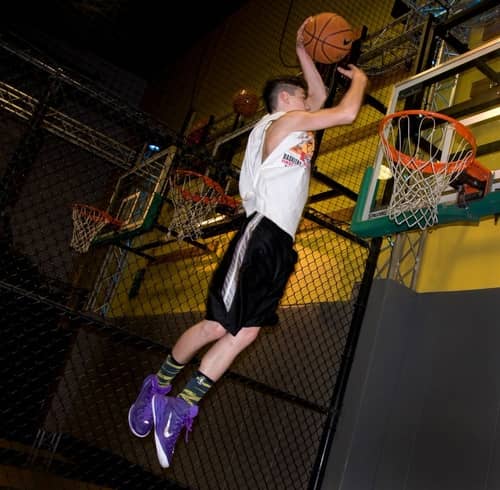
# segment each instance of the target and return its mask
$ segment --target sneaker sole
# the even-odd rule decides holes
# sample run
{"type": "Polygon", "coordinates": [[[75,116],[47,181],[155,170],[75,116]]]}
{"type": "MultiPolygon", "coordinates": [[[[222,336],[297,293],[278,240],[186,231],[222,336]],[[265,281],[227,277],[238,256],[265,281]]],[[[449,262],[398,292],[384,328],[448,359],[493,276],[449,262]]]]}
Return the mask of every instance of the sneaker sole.
{"type": "MultiPolygon", "coordinates": [[[[157,454],[158,459],[160,464],[163,468],[169,468],[170,464],[166,455],[162,447],[159,439],[155,430],[155,434],[154,435],[155,439],[155,443],[157,454]]],[[[156,428],[157,424],[157,418],[155,405],[154,401],[156,400],[154,396],[152,401],[153,415],[153,419],[155,428],[156,428]]]]}
{"type": "Polygon", "coordinates": [[[131,431],[136,437],[143,438],[147,437],[150,434],[151,430],[151,429],[147,432],[144,434],[140,434],[135,431],[132,425],[131,420],[131,413],[134,406],[135,405],[132,405],[129,410],[128,415],[128,419],[129,427],[131,431]]]}

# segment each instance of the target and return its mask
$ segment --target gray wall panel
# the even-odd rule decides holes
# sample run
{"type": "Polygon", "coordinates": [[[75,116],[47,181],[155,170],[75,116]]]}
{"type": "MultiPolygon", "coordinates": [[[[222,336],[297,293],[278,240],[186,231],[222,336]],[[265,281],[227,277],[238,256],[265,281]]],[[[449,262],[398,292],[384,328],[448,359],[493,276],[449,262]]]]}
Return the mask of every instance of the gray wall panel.
{"type": "Polygon", "coordinates": [[[498,440],[498,413],[500,405],[500,329],[495,318],[495,308],[500,299],[500,289],[443,293],[416,293],[390,280],[376,280],[373,286],[353,365],[341,414],[326,469],[323,490],[389,490],[394,489],[417,490],[468,490],[500,488],[498,440]]]}

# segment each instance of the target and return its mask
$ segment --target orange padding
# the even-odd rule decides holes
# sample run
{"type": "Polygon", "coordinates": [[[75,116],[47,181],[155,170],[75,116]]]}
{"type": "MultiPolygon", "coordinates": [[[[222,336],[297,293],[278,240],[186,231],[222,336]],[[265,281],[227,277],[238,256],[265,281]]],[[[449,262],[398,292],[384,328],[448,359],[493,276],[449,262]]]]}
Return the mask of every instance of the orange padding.
{"type": "Polygon", "coordinates": [[[478,160],[474,160],[463,172],[460,179],[463,181],[463,190],[466,198],[470,198],[475,194],[479,197],[483,197],[490,192],[493,176],[493,172],[481,164],[478,160]]]}

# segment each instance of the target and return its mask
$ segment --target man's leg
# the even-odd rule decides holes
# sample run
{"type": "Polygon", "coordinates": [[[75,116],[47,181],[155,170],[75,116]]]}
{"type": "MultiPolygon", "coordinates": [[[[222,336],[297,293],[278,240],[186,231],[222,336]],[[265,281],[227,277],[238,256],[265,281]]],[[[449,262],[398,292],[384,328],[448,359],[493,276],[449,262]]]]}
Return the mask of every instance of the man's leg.
{"type": "Polygon", "coordinates": [[[250,327],[241,329],[236,336],[226,332],[220,339],[213,344],[203,357],[199,369],[193,375],[183,390],[178,396],[191,405],[198,404],[212,386],[229,368],[239,353],[251,344],[256,339],[261,327],[250,327]]]}
{"type": "Polygon", "coordinates": [[[165,396],[171,389],[171,382],[184,366],[201,348],[227,334],[226,330],[217,322],[208,320],[203,320],[185,331],[179,338],[174,347],[156,374],[152,374],[146,377],[137,398],[130,408],[128,417],[130,430],[138,437],[146,437],[151,431],[153,424],[152,399],[154,395],[165,396]]]}
{"type": "Polygon", "coordinates": [[[203,320],[186,330],[179,338],[172,349],[172,355],[180,363],[185,364],[190,361],[199,350],[206,345],[215,341],[227,334],[227,330],[219,323],[211,320],[203,320]]]}
{"type": "Polygon", "coordinates": [[[231,365],[238,355],[246,348],[255,341],[260,331],[261,327],[244,327],[234,336],[227,332],[208,350],[201,360],[200,369],[203,373],[215,382],[218,380],[231,365]]]}
{"type": "Polygon", "coordinates": [[[247,327],[242,329],[234,336],[227,332],[212,345],[202,358],[199,370],[194,374],[177,398],[166,398],[162,396],[153,396],[153,413],[155,429],[155,442],[159,461],[162,467],[168,467],[171,462],[177,440],[184,427],[188,433],[191,429],[193,421],[198,413],[198,404],[212,386],[227,370],[238,355],[256,339],[261,327],[247,327]]]}
{"type": "Polygon", "coordinates": [[[228,332],[219,323],[209,320],[204,320],[189,328],[179,337],[171,351],[160,368],[156,375],[161,386],[165,386],[170,385],[174,378],[202,347],[217,340],[228,332]]]}

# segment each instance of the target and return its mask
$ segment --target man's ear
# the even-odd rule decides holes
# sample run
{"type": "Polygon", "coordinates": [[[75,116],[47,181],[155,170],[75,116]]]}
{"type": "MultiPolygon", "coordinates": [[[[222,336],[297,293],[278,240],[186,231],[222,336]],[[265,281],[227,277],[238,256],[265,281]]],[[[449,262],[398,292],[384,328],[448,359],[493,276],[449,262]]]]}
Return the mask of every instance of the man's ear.
{"type": "Polygon", "coordinates": [[[280,92],[278,97],[280,102],[286,104],[289,102],[290,94],[286,91],[284,90],[280,92]]]}

